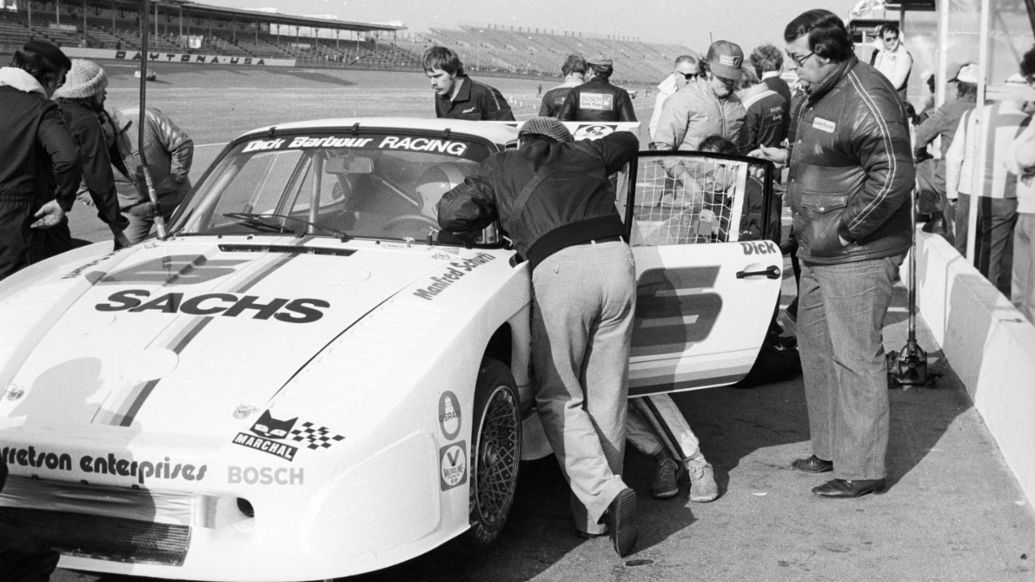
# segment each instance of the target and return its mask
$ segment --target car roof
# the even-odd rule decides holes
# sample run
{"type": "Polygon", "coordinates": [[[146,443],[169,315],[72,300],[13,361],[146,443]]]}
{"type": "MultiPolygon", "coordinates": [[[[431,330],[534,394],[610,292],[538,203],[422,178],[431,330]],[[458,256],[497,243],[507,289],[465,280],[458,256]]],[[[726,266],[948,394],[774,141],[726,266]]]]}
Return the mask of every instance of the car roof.
{"type": "Polygon", "coordinates": [[[351,131],[358,125],[359,129],[368,128],[395,130],[447,131],[481,137],[500,144],[505,144],[517,138],[519,122],[470,121],[466,120],[393,117],[358,117],[354,118],[340,118],[304,121],[282,123],[254,129],[241,135],[239,139],[253,135],[268,135],[271,129],[296,132],[309,130],[330,131],[338,129],[351,131]]]}

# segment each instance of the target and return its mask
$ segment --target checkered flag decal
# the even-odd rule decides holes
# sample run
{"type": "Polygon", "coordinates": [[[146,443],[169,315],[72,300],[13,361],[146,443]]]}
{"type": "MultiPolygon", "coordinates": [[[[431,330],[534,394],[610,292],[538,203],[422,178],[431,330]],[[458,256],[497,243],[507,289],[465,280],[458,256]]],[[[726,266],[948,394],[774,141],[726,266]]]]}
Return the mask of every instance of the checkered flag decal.
{"type": "Polygon", "coordinates": [[[294,441],[306,443],[306,447],[312,450],[316,450],[320,448],[329,448],[335,442],[344,440],[343,435],[331,434],[329,428],[322,426],[316,426],[311,422],[304,422],[300,428],[293,429],[291,432],[294,441]]]}

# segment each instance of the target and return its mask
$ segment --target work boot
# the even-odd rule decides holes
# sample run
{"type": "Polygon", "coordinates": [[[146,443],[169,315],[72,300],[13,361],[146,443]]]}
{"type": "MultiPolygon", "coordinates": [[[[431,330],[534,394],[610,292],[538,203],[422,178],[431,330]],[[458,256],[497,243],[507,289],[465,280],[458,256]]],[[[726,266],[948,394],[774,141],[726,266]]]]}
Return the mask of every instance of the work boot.
{"type": "Polygon", "coordinates": [[[699,503],[713,501],[719,496],[718,487],[714,477],[713,467],[706,461],[702,460],[691,460],[687,462],[687,468],[689,471],[691,487],[690,488],[690,501],[699,503]]]}
{"type": "Polygon", "coordinates": [[[654,480],[651,486],[651,496],[656,499],[667,499],[675,496],[679,493],[678,477],[681,471],[681,466],[674,460],[667,456],[663,456],[656,461],[656,471],[654,480]]]}

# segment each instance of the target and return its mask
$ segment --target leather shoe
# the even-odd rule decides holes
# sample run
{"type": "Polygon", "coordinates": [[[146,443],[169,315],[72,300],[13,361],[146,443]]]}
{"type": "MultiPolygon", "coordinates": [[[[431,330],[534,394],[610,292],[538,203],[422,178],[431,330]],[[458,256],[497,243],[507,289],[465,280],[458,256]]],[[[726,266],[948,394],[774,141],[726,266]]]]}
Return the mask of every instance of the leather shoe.
{"type": "Polygon", "coordinates": [[[634,522],[636,503],[636,494],[631,488],[625,488],[617,495],[608,508],[605,518],[609,537],[615,550],[621,558],[631,553],[637,540],[638,532],[634,522]]]}
{"type": "Polygon", "coordinates": [[[947,234],[947,228],[945,219],[942,213],[933,213],[930,218],[921,230],[924,232],[938,234],[943,236],[947,234]]]}
{"type": "Polygon", "coordinates": [[[886,479],[864,480],[855,480],[835,479],[812,489],[812,492],[818,496],[830,498],[856,498],[871,493],[880,494],[885,492],[886,486],[886,479]]]}
{"type": "Polygon", "coordinates": [[[816,473],[814,474],[829,472],[833,470],[833,462],[821,459],[814,455],[808,458],[802,459],[797,459],[792,463],[792,467],[797,470],[808,473],[816,473]]]}

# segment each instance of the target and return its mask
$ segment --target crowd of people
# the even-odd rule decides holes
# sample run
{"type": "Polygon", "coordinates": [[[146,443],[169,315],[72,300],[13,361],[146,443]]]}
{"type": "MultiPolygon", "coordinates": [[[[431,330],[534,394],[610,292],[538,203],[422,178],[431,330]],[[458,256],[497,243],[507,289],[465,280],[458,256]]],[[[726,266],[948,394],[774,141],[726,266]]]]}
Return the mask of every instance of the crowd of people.
{"type": "MultiPolygon", "coordinates": [[[[820,498],[852,498],[886,491],[889,426],[888,378],[882,331],[900,265],[910,248],[914,189],[927,230],[948,234],[963,250],[968,198],[980,194],[978,268],[994,283],[1002,280],[1000,263],[1012,232],[1014,262],[1012,299],[1030,320],[1035,271],[1031,242],[1035,225],[1035,135],[1025,103],[1003,101],[985,105],[972,117],[977,71],[973,64],[950,66],[955,95],[937,110],[930,103],[919,117],[905,96],[913,61],[894,23],[878,29],[879,43],[866,63],[857,57],[852,37],[841,19],[825,9],[804,11],[784,28],[785,50],[766,44],[755,48],[746,60],[741,46],[721,39],[712,43],[703,57],[691,53],[675,58],[673,73],[660,82],[648,130],[651,150],[702,150],[702,144],[728,143],[729,150],[771,161],[785,169],[785,199],[794,216],[789,246],[799,291],[787,314],[796,320],[813,454],[790,464],[798,471],[835,477],[811,489],[820,498]],[[995,136],[983,163],[970,144],[995,136]],[[795,92],[780,76],[787,69],[797,73],[795,92]],[[930,156],[926,148],[940,137],[940,151],[930,156]],[[955,218],[953,233],[945,231],[945,214],[955,218]]],[[[597,298],[626,296],[626,241],[617,233],[615,209],[602,207],[607,174],[622,157],[617,137],[576,144],[560,121],[636,121],[626,90],[611,84],[612,60],[602,55],[587,59],[574,53],[562,64],[564,82],[543,94],[539,116],[525,123],[518,151],[504,153],[443,198],[438,214],[441,226],[461,236],[497,219],[516,236],[518,249],[537,255],[532,262],[537,335],[534,368],[539,372],[537,400],[548,436],[571,486],[576,530],[582,536],[609,534],[617,552],[625,556],[635,545],[634,496],[619,478],[624,439],[657,461],[651,495],[662,499],[676,494],[681,471],[691,474],[690,501],[711,501],[719,496],[712,469],[684,417],[668,396],[638,399],[625,408],[627,385],[603,379],[588,356],[595,351],[628,355],[630,335],[624,323],[627,298],[615,306],[597,298]],[[622,270],[579,286],[574,303],[571,284],[600,261],[622,270]],[[593,202],[597,214],[565,216],[556,210],[573,195],[593,202]],[[659,430],[675,437],[679,459],[659,443],[659,430]],[[582,176],[586,192],[571,192],[572,173],[582,176]],[[563,243],[548,235],[552,228],[564,231],[563,243]],[[597,232],[604,214],[611,230],[597,232]],[[561,220],[544,226],[544,216],[561,220]]],[[[1012,81],[1029,85],[1035,80],[1035,51],[1030,50],[1012,81]]],[[[679,181],[688,168],[675,162],[665,167],[671,178],[679,181]]]]}
{"type": "MultiPolygon", "coordinates": [[[[880,43],[868,63],[859,59],[845,23],[830,11],[815,8],[796,16],[783,29],[784,48],[759,45],[748,56],[738,44],[718,39],[704,53],[677,56],[672,73],[660,83],[649,127],[649,149],[732,151],[769,160],[785,168],[784,197],[792,212],[792,253],[800,276],[795,308],[812,455],[790,463],[795,470],[834,477],[811,490],[822,498],[853,498],[886,490],[890,408],[882,331],[898,270],[911,244],[911,195],[917,187],[918,207],[928,226],[966,249],[968,205],[978,203],[977,268],[1007,292],[1028,320],[1035,321],[1035,132],[1024,102],[976,103],[977,66],[967,63],[949,66],[954,97],[939,107],[925,107],[915,125],[904,93],[913,62],[894,25],[880,27],[880,43]],[[779,74],[794,70],[799,81],[794,93],[779,74]],[[1012,242],[1012,268],[1004,262],[1012,242]]],[[[635,493],[621,478],[626,439],[657,462],[652,496],[674,497],[681,472],[690,475],[690,501],[707,503],[721,494],[697,438],[670,396],[653,396],[629,405],[627,376],[635,299],[635,268],[609,176],[635,158],[640,145],[634,133],[616,132],[594,141],[575,141],[562,121],[617,122],[637,120],[628,91],[611,83],[614,62],[607,55],[570,55],[563,64],[564,83],[543,93],[540,114],[521,125],[518,148],[491,156],[474,175],[444,195],[437,207],[440,226],[463,239],[497,220],[531,266],[533,295],[532,326],[537,411],[571,490],[571,509],[579,536],[608,535],[618,555],[630,554],[636,545],[635,493]],[[676,453],[661,444],[658,426],[677,442],[676,453]]],[[[31,39],[0,74],[0,195],[0,278],[73,246],[65,215],[81,192],[111,231],[116,250],[148,237],[156,217],[168,217],[190,187],[191,138],[158,110],[107,112],[105,108],[106,74],[95,62],[68,59],[57,46],[31,39]],[[145,160],[137,135],[144,122],[145,160]]],[[[515,121],[512,109],[499,89],[469,78],[456,52],[438,45],[425,52],[421,63],[434,91],[434,113],[440,118],[515,121]]],[[[1008,82],[1029,85],[1035,82],[1035,47],[1008,82]]],[[[685,165],[665,166],[671,180],[683,180],[685,165]]],[[[12,547],[0,544],[0,562],[12,547]]]]}

